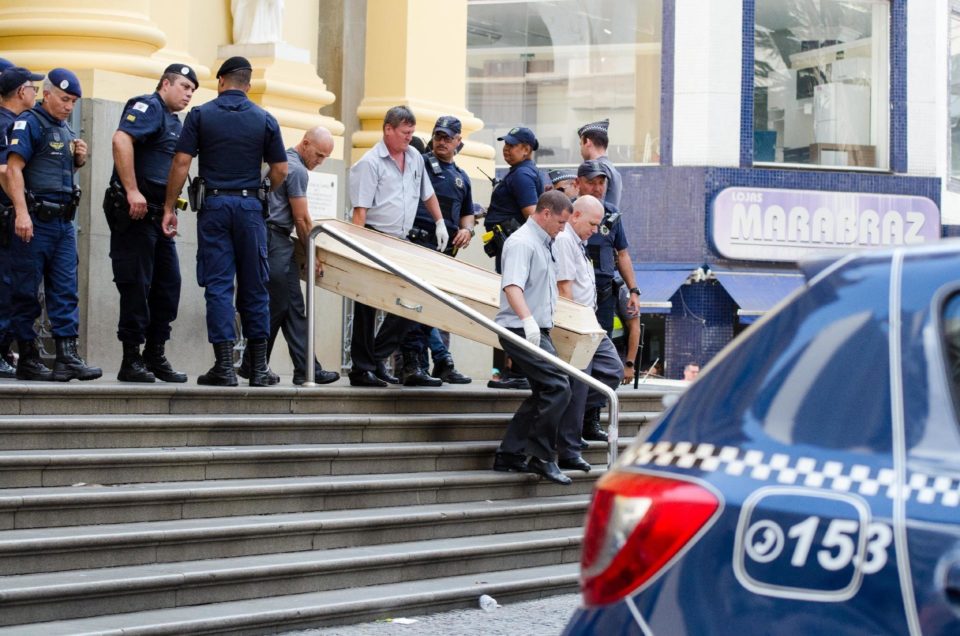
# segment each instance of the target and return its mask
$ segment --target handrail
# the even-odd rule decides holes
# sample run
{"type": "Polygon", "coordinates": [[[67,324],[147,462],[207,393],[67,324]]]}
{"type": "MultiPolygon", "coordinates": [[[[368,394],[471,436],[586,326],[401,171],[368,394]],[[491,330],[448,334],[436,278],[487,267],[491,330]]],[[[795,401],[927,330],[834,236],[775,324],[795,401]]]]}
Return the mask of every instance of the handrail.
{"type": "Polygon", "coordinates": [[[314,314],[315,310],[316,258],[315,239],[322,231],[445,304],[532,355],[553,366],[602,393],[607,397],[609,405],[608,446],[608,467],[612,467],[617,458],[618,442],[619,401],[615,390],[559,358],[534,345],[491,320],[484,315],[447,294],[426,281],[394,264],[350,237],[320,221],[311,230],[308,241],[307,258],[307,320],[308,326],[306,364],[306,381],[303,386],[315,386],[315,331],[314,314]]]}

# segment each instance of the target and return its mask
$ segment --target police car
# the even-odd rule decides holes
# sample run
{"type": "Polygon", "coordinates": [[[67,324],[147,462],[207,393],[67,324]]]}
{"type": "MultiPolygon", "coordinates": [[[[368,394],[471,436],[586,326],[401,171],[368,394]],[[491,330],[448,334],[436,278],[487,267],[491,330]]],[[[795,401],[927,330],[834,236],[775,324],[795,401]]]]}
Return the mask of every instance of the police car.
{"type": "Polygon", "coordinates": [[[650,436],[633,444],[598,483],[588,516],[580,568],[583,604],[570,621],[565,634],[738,634],[960,634],[960,285],[960,242],[946,241],[931,247],[862,253],[803,267],[807,283],[723,351],[665,414],[650,436]]]}

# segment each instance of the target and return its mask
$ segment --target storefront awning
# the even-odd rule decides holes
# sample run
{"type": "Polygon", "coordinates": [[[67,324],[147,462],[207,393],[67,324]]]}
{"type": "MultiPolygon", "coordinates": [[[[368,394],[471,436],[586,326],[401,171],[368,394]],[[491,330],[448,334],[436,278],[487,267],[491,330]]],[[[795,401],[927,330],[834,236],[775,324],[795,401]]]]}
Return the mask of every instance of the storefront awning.
{"type": "Polygon", "coordinates": [[[799,287],[804,284],[805,279],[803,275],[786,272],[730,272],[714,271],[713,274],[739,307],[738,316],[741,324],[750,324],[799,287]]]}
{"type": "Polygon", "coordinates": [[[641,291],[640,304],[641,314],[660,313],[670,313],[672,306],[670,299],[690,275],[695,267],[685,267],[681,269],[636,269],[637,284],[641,291]]]}

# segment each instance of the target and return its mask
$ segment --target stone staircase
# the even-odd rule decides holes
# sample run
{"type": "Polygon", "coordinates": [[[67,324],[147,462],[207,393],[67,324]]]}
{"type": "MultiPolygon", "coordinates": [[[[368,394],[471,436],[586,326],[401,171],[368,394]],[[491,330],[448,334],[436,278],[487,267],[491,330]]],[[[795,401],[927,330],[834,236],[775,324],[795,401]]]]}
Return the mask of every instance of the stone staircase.
{"type": "MultiPolygon", "coordinates": [[[[255,634],[470,606],[485,592],[504,602],[572,591],[577,587],[582,522],[592,486],[606,460],[605,444],[594,444],[584,455],[596,468],[591,474],[571,473],[575,483],[565,488],[526,474],[495,473],[490,468],[498,439],[521,396],[516,392],[489,390],[483,387],[363,390],[341,384],[310,390],[277,387],[257,390],[165,385],[133,386],[100,381],[89,384],[0,383],[0,634],[255,634]]],[[[660,412],[663,389],[622,390],[621,436],[629,438],[660,412]]]]}

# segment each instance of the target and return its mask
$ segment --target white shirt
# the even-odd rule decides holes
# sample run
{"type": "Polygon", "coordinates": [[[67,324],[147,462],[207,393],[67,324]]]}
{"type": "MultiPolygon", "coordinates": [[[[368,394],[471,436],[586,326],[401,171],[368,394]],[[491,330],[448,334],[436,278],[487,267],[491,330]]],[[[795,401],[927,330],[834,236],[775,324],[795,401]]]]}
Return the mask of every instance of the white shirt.
{"type": "Polygon", "coordinates": [[[574,301],[596,309],[596,288],[594,267],[587,256],[584,248],[586,241],[582,241],[573,229],[572,224],[567,222],[563,231],[556,238],[553,248],[554,255],[556,259],[558,281],[572,281],[572,293],[574,301]]]}
{"type": "Polygon", "coordinates": [[[367,208],[366,223],[379,231],[404,239],[413,226],[419,202],[428,200],[435,193],[431,181],[425,177],[425,168],[422,156],[414,147],[408,147],[405,153],[404,170],[402,175],[397,164],[390,156],[388,149],[381,140],[349,169],[350,195],[352,207],[367,208]]]}

